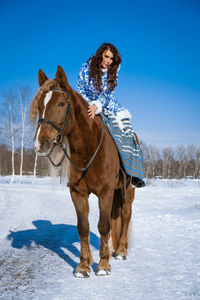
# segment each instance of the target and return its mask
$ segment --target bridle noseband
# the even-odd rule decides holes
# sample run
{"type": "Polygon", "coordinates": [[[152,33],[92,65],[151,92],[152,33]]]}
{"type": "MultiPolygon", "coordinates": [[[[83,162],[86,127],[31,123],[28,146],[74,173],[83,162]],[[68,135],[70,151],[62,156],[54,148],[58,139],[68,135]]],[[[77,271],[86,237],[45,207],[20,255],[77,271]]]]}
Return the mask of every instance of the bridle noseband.
{"type": "MultiPolygon", "coordinates": [[[[72,127],[72,107],[70,99],[68,99],[67,102],[67,107],[64,120],[62,125],[61,128],[51,121],[45,118],[42,118],[38,120],[38,124],[46,123],[50,125],[59,132],[55,136],[53,143],[55,145],[59,145],[63,151],[64,154],[60,162],[57,164],[54,163],[50,156],[47,156],[54,167],[57,167],[61,165],[63,161],[65,156],[66,156],[71,163],[77,170],[82,171],[87,171],[89,167],[93,161],[102,143],[104,134],[104,124],[102,119],[102,122],[101,135],[99,144],[96,150],[92,156],[86,167],[82,168],[80,168],[72,161],[67,152],[66,145],[62,144],[63,132],[65,128],[69,114],[70,112],[70,121],[71,125],[70,126],[70,130],[72,127]]],[[[69,93],[65,90],[60,88],[60,89],[51,86],[50,91],[56,91],[64,93],[68,95],[69,97],[69,93]]]]}

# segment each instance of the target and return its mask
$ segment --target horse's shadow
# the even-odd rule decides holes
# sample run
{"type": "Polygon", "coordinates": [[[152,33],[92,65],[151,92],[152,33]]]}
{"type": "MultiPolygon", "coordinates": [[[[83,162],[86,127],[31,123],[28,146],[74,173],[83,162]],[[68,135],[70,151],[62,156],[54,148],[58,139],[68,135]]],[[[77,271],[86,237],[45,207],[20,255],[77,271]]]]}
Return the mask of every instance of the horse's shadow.
{"type": "MultiPolygon", "coordinates": [[[[22,249],[24,247],[30,248],[33,241],[38,247],[40,245],[54,252],[66,262],[74,269],[79,265],[67,254],[65,252],[63,249],[67,249],[69,251],[75,256],[79,258],[81,253],[73,243],[80,242],[77,227],[73,225],[58,224],[54,225],[48,220],[36,220],[32,222],[36,229],[31,229],[20,231],[15,232],[11,231],[7,238],[7,239],[12,241],[11,246],[18,249],[22,249]]],[[[100,246],[100,239],[94,233],[90,232],[90,244],[98,250],[100,246]]],[[[97,264],[96,263],[92,266],[94,271],[96,271],[97,264]]]]}

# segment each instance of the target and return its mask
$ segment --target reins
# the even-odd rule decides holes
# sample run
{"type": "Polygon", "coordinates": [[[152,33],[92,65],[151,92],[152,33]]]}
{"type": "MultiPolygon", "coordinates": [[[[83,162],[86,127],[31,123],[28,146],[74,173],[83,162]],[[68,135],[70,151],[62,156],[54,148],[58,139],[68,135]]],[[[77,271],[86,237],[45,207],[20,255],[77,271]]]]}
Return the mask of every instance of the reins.
{"type": "MultiPolygon", "coordinates": [[[[70,99],[68,99],[67,103],[67,107],[64,120],[62,125],[60,129],[56,124],[49,120],[45,118],[42,118],[38,120],[38,124],[41,123],[46,123],[50,125],[55,129],[59,132],[58,133],[55,137],[53,143],[56,145],[60,146],[64,154],[60,162],[57,164],[54,163],[50,156],[47,156],[54,167],[59,167],[62,163],[66,155],[67,158],[76,169],[80,171],[87,171],[90,166],[94,160],[98,152],[103,140],[104,132],[104,124],[102,119],[102,125],[101,132],[100,141],[94,153],[89,161],[86,166],[86,167],[81,168],[76,165],[69,156],[67,152],[66,145],[62,143],[62,135],[65,128],[69,113],[70,111],[70,120],[71,124],[70,127],[72,127],[72,108],[70,99]]],[[[54,91],[56,91],[65,93],[65,94],[69,95],[69,93],[63,89],[58,89],[53,87],[49,90],[54,91]]]]}
{"type": "Polygon", "coordinates": [[[100,147],[102,143],[104,134],[104,124],[102,120],[102,123],[101,134],[100,141],[96,150],[92,156],[90,160],[87,164],[86,167],[82,168],[79,167],[72,161],[67,152],[67,150],[63,144],[63,143],[58,144],[61,146],[61,147],[64,153],[73,166],[80,171],[87,171],[87,170],[90,166],[95,158],[97,153],[98,153],[100,147]]]}

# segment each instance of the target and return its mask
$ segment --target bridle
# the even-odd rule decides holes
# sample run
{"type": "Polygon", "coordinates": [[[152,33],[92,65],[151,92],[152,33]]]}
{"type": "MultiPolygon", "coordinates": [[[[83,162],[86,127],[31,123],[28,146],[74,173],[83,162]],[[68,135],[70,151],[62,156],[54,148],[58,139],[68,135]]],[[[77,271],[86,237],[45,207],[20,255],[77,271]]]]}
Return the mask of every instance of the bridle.
{"type": "MultiPolygon", "coordinates": [[[[72,161],[67,152],[67,150],[66,145],[62,143],[63,137],[63,132],[65,128],[68,118],[69,116],[70,118],[70,130],[72,127],[72,107],[70,99],[68,99],[67,102],[67,107],[63,123],[61,127],[59,127],[53,122],[48,119],[44,118],[42,118],[38,120],[38,124],[46,123],[50,125],[55,129],[58,131],[54,139],[53,144],[56,145],[60,146],[63,151],[63,156],[61,160],[58,164],[55,164],[51,158],[49,154],[48,158],[54,167],[59,167],[62,163],[65,157],[66,156],[73,166],[80,171],[87,171],[87,170],[93,161],[95,157],[98,152],[103,140],[104,132],[104,124],[102,119],[102,124],[100,141],[97,148],[92,156],[90,160],[84,168],[80,168],[72,161]]],[[[64,93],[68,95],[69,97],[69,93],[65,90],[60,88],[59,89],[51,86],[50,91],[56,91],[64,93]]]]}
{"type": "MultiPolygon", "coordinates": [[[[59,132],[58,133],[55,137],[53,143],[60,143],[62,140],[62,136],[64,129],[66,125],[67,120],[70,110],[71,127],[72,125],[72,109],[70,101],[70,99],[68,99],[67,102],[67,107],[64,120],[62,125],[60,129],[55,123],[54,123],[48,119],[44,118],[42,118],[38,120],[38,124],[45,123],[49,124],[50,125],[55,129],[59,132]]],[[[67,94],[69,97],[69,93],[66,91],[62,89],[59,89],[52,87],[51,86],[50,91],[58,91],[67,94]]]]}

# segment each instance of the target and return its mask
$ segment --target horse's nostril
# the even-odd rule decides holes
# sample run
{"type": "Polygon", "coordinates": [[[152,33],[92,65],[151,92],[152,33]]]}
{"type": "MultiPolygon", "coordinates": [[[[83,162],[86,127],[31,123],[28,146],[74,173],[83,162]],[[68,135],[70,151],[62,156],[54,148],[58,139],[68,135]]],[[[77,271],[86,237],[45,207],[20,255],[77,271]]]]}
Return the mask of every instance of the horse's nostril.
{"type": "Polygon", "coordinates": [[[34,145],[35,151],[39,151],[39,149],[38,145],[34,145]]]}
{"type": "Polygon", "coordinates": [[[34,145],[35,151],[39,151],[40,149],[40,143],[36,140],[35,139],[34,145]]]}
{"type": "Polygon", "coordinates": [[[50,140],[48,138],[44,138],[40,141],[36,140],[34,144],[35,149],[36,153],[40,156],[46,156],[50,154],[52,148],[52,144],[50,140]]]}

